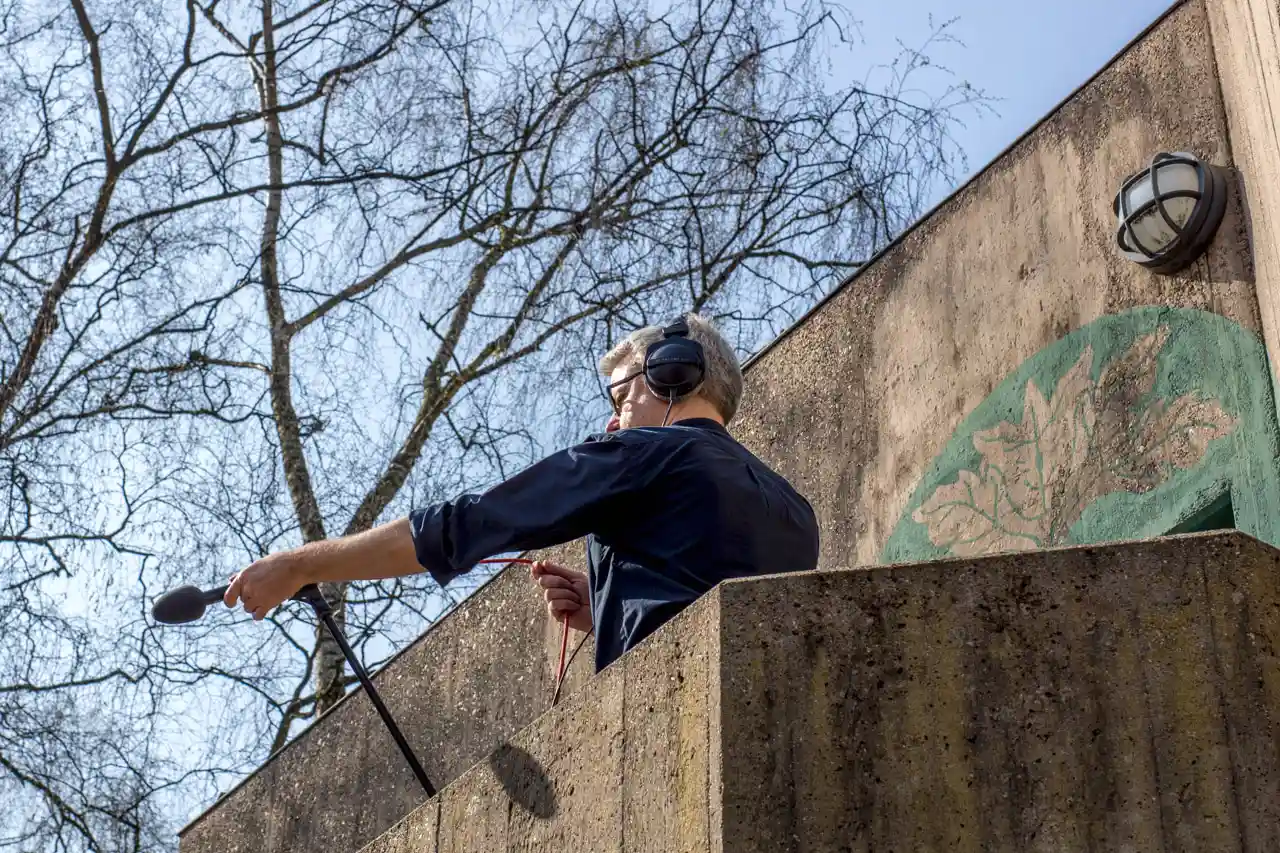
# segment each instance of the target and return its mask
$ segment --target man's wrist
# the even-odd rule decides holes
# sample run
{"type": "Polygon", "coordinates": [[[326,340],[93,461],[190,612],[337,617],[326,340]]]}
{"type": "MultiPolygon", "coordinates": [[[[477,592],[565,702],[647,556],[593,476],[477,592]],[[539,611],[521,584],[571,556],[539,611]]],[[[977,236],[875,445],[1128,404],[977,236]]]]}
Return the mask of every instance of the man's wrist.
{"type": "Polygon", "coordinates": [[[407,519],[400,519],[361,533],[306,544],[297,549],[293,567],[301,584],[328,582],[332,583],[396,577],[420,572],[423,568],[416,559],[414,542],[407,519]]]}
{"type": "Polygon", "coordinates": [[[306,544],[300,549],[299,558],[295,563],[298,579],[302,585],[339,581],[347,579],[344,570],[346,544],[345,537],[339,539],[323,540],[306,544]]]}

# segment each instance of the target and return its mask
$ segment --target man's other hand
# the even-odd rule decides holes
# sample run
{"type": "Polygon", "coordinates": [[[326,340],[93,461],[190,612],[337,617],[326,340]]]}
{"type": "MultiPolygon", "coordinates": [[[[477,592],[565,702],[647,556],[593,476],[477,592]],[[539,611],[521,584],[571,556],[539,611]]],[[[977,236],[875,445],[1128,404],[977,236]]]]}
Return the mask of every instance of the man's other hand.
{"type": "Polygon", "coordinates": [[[288,599],[307,583],[305,568],[306,558],[300,549],[272,554],[255,562],[232,578],[224,598],[227,607],[235,607],[237,600],[241,601],[246,612],[252,615],[255,621],[263,619],[269,611],[288,599]]]}
{"type": "Polygon", "coordinates": [[[589,604],[588,579],[585,573],[567,568],[550,562],[538,561],[531,566],[531,577],[543,591],[550,617],[559,623],[567,620],[570,627],[584,633],[592,630],[593,622],[589,604]]]}

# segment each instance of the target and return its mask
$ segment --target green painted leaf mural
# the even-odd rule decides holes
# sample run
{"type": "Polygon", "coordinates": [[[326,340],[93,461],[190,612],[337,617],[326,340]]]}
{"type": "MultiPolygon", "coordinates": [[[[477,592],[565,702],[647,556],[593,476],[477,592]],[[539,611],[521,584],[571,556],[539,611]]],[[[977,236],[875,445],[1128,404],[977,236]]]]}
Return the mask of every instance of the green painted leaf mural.
{"type": "Polygon", "coordinates": [[[1220,316],[1186,309],[1146,308],[1106,317],[1044,349],[1007,378],[958,429],[913,496],[881,559],[885,562],[983,554],[1163,534],[1229,489],[1261,537],[1269,539],[1280,496],[1277,474],[1275,414],[1264,352],[1256,336],[1220,316]]]}

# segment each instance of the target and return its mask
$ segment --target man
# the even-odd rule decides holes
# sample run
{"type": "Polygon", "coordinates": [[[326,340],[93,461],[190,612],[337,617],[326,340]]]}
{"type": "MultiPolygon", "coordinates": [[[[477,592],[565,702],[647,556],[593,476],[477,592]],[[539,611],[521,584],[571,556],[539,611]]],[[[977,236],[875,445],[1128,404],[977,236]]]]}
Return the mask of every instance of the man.
{"type": "MultiPolygon", "coordinates": [[[[257,620],[308,583],[386,578],[426,571],[442,586],[493,554],[544,548],[588,536],[588,573],[545,562],[534,563],[530,574],[542,590],[551,616],[582,632],[596,631],[596,671],[604,668],[722,580],[759,574],[817,568],[818,528],[811,505],[784,480],[730,436],[725,427],[737,411],[743,388],[742,372],[731,347],[711,325],[694,314],[666,328],[639,329],[600,360],[600,371],[609,377],[614,414],[604,432],[546,458],[486,492],[414,511],[408,517],[350,537],[313,543],[260,559],[232,579],[224,602],[234,608],[238,599],[257,620]],[[694,346],[697,378],[682,385],[663,384],[662,355],[694,346]]],[[[678,354],[676,369],[689,367],[678,354]]]]}

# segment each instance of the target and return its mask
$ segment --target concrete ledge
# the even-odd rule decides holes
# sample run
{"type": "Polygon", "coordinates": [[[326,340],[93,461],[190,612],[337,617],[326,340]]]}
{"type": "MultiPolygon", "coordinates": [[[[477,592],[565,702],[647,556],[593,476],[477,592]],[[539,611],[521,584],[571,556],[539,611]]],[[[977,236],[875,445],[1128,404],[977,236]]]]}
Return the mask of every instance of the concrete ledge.
{"type": "Polygon", "coordinates": [[[722,596],[722,704],[725,850],[895,849],[917,851],[1275,851],[1280,844],[1280,551],[1235,533],[791,578],[727,587],[722,596]]]}
{"type": "Polygon", "coordinates": [[[773,576],[724,584],[560,706],[537,721],[372,845],[365,853],[525,850],[622,851],[1117,851],[1275,851],[1280,845],[1280,552],[1241,534],[1229,533],[894,567],[773,576]]]}

